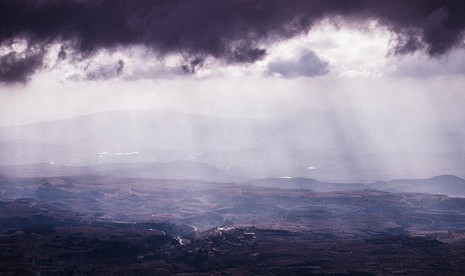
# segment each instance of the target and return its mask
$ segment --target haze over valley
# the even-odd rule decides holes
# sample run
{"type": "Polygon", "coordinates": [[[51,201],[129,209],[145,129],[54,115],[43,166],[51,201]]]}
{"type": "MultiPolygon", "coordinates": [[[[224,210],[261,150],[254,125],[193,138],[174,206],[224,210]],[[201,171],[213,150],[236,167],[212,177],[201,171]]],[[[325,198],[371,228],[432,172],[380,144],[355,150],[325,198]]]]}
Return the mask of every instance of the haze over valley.
{"type": "MultiPolygon", "coordinates": [[[[300,118],[268,120],[250,119],[228,119],[220,117],[188,114],[169,109],[155,110],[109,111],[67,119],[0,128],[0,165],[21,165],[42,163],[55,166],[83,167],[117,163],[168,163],[182,161],[190,161],[216,167],[231,177],[254,178],[281,177],[287,176],[313,178],[325,181],[348,181],[365,182],[398,178],[422,178],[445,174],[452,174],[464,177],[462,168],[465,164],[465,155],[460,151],[453,150],[457,146],[440,144],[436,141],[448,133],[435,133],[434,129],[416,131],[377,127],[372,124],[364,125],[354,123],[355,111],[327,113],[310,112],[300,118]],[[364,137],[367,132],[385,137],[383,143],[364,137]],[[336,133],[332,122],[344,121],[344,129],[336,133]],[[431,137],[432,141],[425,144],[424,137],[431,137]],[[410,139],[397,139],[398,135],[410,139]],[[373,148],[367,145],[379,144],[373,148]]],[[[454,135],[459,139],[465,138],[463,130],[457,130],[454,135]]],[[[172,174],[169,178],[186,178],[172,174]]]]}

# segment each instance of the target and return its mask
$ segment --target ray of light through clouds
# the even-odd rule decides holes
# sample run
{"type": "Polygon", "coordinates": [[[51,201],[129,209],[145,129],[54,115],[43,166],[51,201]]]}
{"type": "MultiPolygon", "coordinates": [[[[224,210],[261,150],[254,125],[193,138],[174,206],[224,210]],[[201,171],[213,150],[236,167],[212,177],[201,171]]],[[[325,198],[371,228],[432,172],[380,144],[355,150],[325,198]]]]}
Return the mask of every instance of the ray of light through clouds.
{"type": "MultiPolygon", "coordinates": [[[[174,109],[182,112],[251,121],[260,126],[276,126],[269,141],[263,141],[263,147],[273,156],[281,160],[278,164],[296,175],[317,176],[319,171],[326,172],[321,176],[331,180],[331,172],[346,178],[353,175],[353,181],[394,177],[424,177],[443,173],[464,174],[460,168],[465,150],[465,96],[463,92],[465,68],[463,44],[437,56],[428,55],[425,50],[415,51],[400,55],[394,53],[395,49],[396,26],[385,24],[375,16],[369,20],[349,22],[333,17],[319,20],[307,31],[287,37],[259,39],[252,49],[266,49],[266,54],[248,62],[230,62],[229,52],[205,56],[203,43],[197,54],[185,54],[182,44],[177,51],[165,52],[141,45],[119,45],[98,49],[88,56],[80,54],[78,50],[59,41],[46,45],[41,65],[32,62],[29,69],[36,72],[27,75],[26,79],[0,86],[0,125],[5,126],[60,119],[110,110],[174,109]],[[447,158],[456,163],[444,163],[447,158]]],[[[34,52],[29,53],[27,41],[19,40],[2,46],[0,63],[7,63],[7,53],[20,53],[18,58],[25,61],[34,60],[34,52]]],[[[242,137],[246,146],[260,144],[261,131],[253,131],[242,137]]]]}

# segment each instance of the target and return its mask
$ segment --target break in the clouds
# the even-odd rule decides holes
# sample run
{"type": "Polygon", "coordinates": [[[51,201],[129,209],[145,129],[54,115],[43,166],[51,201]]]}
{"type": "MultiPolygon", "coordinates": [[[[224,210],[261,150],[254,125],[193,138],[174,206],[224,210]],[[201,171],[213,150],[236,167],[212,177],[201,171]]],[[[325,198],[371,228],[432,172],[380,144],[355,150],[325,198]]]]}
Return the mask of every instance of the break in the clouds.
{"type": "MultiPolygon", "coordinates": [[[[72,61],[93,57],[99,51],[114,51],[133,46],[143,46],[161,57],[172,54],[181,54],[187,58],[179,67],[182,73],[192,73],[205,65],[205,59],[212,58],[224,64],[242,64],[253,63],[264,58],[270,45],[277,41],[306,33],[317,23],[324,19],[333,19],[340,24],[348,23],[362,25],[367,20],[375,20],[393,33],[391,52],[401,54],[422,50],[433,56],[442,55],[455,47],[463,47],[463,31],[465,27],[465,3],[461,1],[421,0],[395,0],[380,2],[362,0],[256,1],[235,0],[231,1],[218,1],[214,0],[192,1],[101,0],[97,1],[77,0],[58,0],[26,1],[0,0],[0,45],[2,49],[0,60],[0,82],[24,82],[30,75],[47,66],[45,59],[52,45],[62,45],[61,49],[55,57],[57,61],[68,59],[72,61]],[[27,42],[27,50],[19,51],[11,47],[19,40],[27,42]]],[[[107,75],[114,76],[120,75],[124,67],[118,64],[115,70],[97,76],[97,80],[107,75]]]]}

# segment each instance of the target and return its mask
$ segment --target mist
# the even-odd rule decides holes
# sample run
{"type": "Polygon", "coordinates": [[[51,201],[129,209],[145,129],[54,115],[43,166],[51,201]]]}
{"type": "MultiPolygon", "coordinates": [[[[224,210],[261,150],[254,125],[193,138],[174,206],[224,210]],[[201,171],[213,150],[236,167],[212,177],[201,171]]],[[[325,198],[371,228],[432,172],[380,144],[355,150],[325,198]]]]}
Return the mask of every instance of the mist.
{"type": "Polygon", "coordinates": [[[9,108],[2,110],[4,126],[0,132],[3,147],[1,161],[3,165],[42,163],[79,166],[125,162],[168,162],[187,160],[210,164],[233,176],[250,177],[278,177],[287,176],[315,178],[330,181],[372,181],[399,178],[418,178],[444,174],[463,176],[464,131],[461,127],[465,121],[465,115],[462,109],[464,98],[460,90],[462,78],[458,77],[445,88],[441,79],[428,79],[419,84],[410,79],[389,79],[342,80],[335,85],[332,79],[267,79],[265,83],[259,78],[248,77],[244,79],[180,80],[173,84],[168,81],[149,83],[142,81],[128,84],[114,81],[102,84],[90,83],[87,91],[80,91],[81,84],[57,84],[49,87],[47,92],[29,91],[1,96],[10,101],[9,108]]]}

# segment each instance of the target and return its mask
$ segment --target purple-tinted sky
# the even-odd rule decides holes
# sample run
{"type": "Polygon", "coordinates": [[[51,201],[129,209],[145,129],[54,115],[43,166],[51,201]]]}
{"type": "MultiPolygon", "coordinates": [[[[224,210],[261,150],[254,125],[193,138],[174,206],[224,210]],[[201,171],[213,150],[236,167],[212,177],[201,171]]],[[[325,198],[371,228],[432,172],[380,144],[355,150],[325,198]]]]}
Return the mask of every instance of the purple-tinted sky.
{"type": "MultiPolygon", "coordinates": [[[[273,1],[247,1],[243,0],[225,1],[208,0],[202,1],[150,1],[144,0],[124,1],[120,0],[78,1],[59,0],[27,1],[1,0],[0,5],[0,43],[2,50],[0,61],[0,82],[6,83],[25,82],[37,72],[63,62],[68,62],[75,65],[84,59],[92,65],[96,56],[102,51],[113,53],[132,47],[141,47],[162,59],[171,54],[182,55],[176,73],[191,74],[206,65],[207,59],[213,59],[223,65],[234,64],[252,64],[267,57],[270,46],[280,41],[306,34],[324,19],[342,26],[350,24],[360,29],[370,21],[375,21],[379,27],[384,28],[391,33],[390,52],[400,55],[421,51],[435,57],[444,55],[452,49],[463,46],[463,37],[465,4],[461,1],[402,0],[380,1],[353,0],[273,1]]],[[[271,70],[286,70],[281,74],[285,77],[321,75],[327,73],[327,62],[321,61],[313,51],[309,50],[291,61],[272,63],[271,70]],[[310,64],[303,67],[302,63],[310,64]]],[[[124,75],[125,59],[116,59],[95,72],[87,66],[81,69],[86,71],[85,78],[93,81],[124,75]]],[[[157,77],[157,72],[149,72],[147,77],[157,77]]]]}
{"type": "MultiPolygon", "coordinates": [[[[65,118],[108,110],[159,109],[170,108],[189,113],[234,118],[273,121],[294,119],[297,123],[326,114],[332,114],[312,131],[330,133],[334,144],[344,144],[345,138],[360,134],[365,152],[389,151],[452,152],[463,155],[465,151],[465,92],[465,55],[463,30],[465,26],[465,1],[394,0],[388,1],[334,0],[284,1],[140,1],[101,0],[97,1],[74,0],[0,1],[0,126],[14,125],[65,118]]],[[[429,166],[433,168],[438,165],[432,161],[429,166]]]]}

